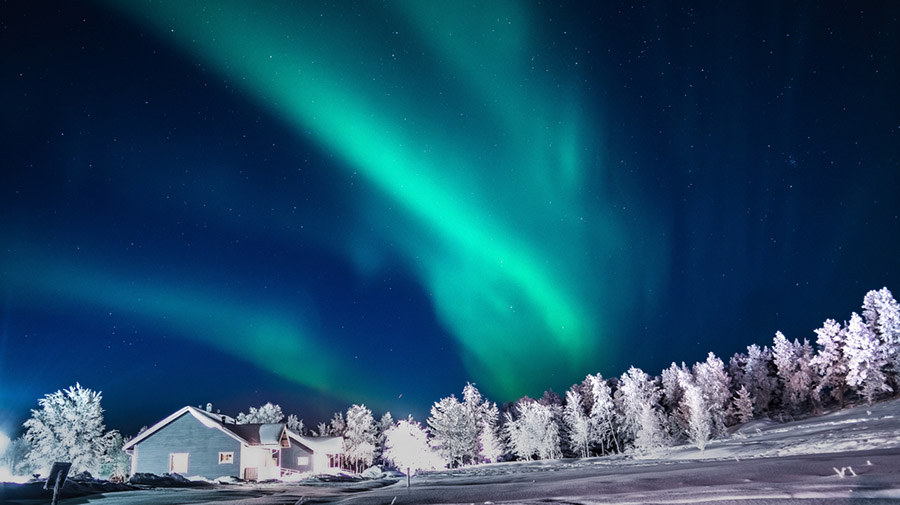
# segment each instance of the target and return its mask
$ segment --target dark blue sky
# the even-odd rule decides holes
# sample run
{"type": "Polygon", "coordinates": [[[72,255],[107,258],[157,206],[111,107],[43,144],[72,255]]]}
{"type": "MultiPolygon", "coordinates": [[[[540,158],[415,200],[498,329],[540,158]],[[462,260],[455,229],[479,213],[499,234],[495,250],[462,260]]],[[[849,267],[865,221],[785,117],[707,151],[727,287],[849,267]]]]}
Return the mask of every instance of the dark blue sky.
{"type": "Polygon", "coordinates": [[[586,2],[567,5],[495,2],[472,6],[397,1],[247,5],[213,2],[39,4],[9,1],[0,10],[0,96],[4,105],[0,154],[0,429],[14,433],[40,396],[76,383],[103,391],[107,424],[129,434],[187,404],[213,404],[230,414],[273,400],[313,425],[355,402],[423,419],[433,401],[459,391],[468,379],[498,403],[566,388],[588,373],[619,375],[632,364],[654,374],[673,361],[697,361],[711,350],[724,358],[752,343],[769,343],[777,329],[791,338],[809,338],[826,317],[847,319],[869,288],[897,288],[900,172],[900,7],[887,3],[586,2]]]}

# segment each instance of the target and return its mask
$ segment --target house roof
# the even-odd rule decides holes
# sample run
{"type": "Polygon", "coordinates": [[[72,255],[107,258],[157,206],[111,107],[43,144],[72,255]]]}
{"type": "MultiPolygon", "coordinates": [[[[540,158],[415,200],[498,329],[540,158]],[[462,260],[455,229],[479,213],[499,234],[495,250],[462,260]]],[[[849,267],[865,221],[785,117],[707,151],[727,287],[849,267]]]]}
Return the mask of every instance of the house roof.
{"type": "Polygon", "coordinates": [[[258,446],[268,446],[270,445],[279,446],[286,430],[285,425],[281,423],[275,424],[235,424],[223,425],[223,428],[231,432],[246,441],[247,445],[258,446]]]}
{"type": "Polygon", "coordinates": [[[288,429],[287,434],[293,443],[300,445],[312,453],[335,454],[344,454],[343,443],[343,437],[308,437],[300,435],[288,429]]]}
{"type": "Polygon", "coordinates": [[[188,413],[207,427],[218,430],[247,446],[258,446],[276,448],[280,447],[280,442],[287,431],[284,424],[233,424],[235,419],[218,414],[214,414],[194,407],[186,406],[160,421],[142,433],[126,443],[122,448],[127,451],[131,450],[138,444],[158,431],[188,413]]]}

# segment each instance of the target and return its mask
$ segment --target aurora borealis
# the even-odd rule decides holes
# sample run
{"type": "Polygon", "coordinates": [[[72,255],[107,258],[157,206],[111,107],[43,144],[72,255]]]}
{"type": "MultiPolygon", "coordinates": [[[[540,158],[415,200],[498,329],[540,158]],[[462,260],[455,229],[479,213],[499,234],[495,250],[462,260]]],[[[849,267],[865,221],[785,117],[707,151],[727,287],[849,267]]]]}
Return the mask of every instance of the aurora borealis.
{"type": "Polygon", "coordinates": [[[211,402],[228,413],[273,400],[313,424],[352,403],[421,416],[432,402],[471,381],[498,403],[565,388],[588,373],[620,374],[632,363],[654,373],[672,361],[700,360],[708,350],[725,357],[753,342],[766,343],[779,328],[791,338],[810,338],[820,321],[846,313],[868,289],[894,285],[897,263],[900,116],[897,8],[847,6],[613,2],[554,6],[521,2],[143,2],[105,2],[47,7],[18,2],[3,7],[3,169],[0,181],[0,401],[0,428],[21,422],[38,396],[77,382],[104,391],[108,424],[133,430],[181,407],[211,402]]]}

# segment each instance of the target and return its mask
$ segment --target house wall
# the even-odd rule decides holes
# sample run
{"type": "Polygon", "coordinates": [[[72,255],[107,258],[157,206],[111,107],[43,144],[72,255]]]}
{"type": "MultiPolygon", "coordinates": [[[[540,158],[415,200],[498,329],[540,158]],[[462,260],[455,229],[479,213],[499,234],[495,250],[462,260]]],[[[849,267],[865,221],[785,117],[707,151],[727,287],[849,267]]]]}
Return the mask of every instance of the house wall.
{"type": "Polygon", "coordinates": [[[282,448],[282,468],[303,472],[310,471],[314,471],[314,455],[308,450],[299,445],[296,441],[291,440],[291,448],[282,448]],[[298,457],[304,457],[308,458],[308,465],[298,465],[298,457]]]}
{"type": "Polygon", "coordinates": [[[240,477],[247,480],[254,480],[254,474],[256,480],[262,481],[266,480],[277,479],[281,477],[280,467],[278,465],[278,453],[265,448],[259,447],[242,446],[240,458],[241,460],[240,470],[241,474],[240,477]],[[253,469],[251,474],[245,473],[248,468],[253,469]]]}
{"type": "Polygon", "coordinates": [[[200,476],[212,479],[224,476],[240,477],[241,443],[217,429],[207,427],[189,413],[188,412],[139,443],[135,447],[132,464],[134,471],[161,475],[169,471],[169,454],[175,453],[189,452],[188,472],[184,475],[193,476],[200,476]],[[219,464],[219,452],[234,452],[233,464],[219,464]]]}

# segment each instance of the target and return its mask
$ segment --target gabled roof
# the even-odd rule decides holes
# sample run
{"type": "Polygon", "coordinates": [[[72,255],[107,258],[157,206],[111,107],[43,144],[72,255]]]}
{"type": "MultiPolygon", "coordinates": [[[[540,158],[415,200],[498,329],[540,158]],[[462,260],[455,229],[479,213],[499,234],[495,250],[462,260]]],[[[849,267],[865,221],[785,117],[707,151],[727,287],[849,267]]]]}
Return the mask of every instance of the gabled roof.
{"type": "Polygon", "coordinates": [[[343,454],[343,437],[309,437],[300,435],[288,429],[287,433],[292,442],[301,446],[309,452],[315,454],[315,453],[332,454],[343,454]]]}
{"type": "Polygon", "coordinates": [[[176,420],[185,414],[189,414],[207,427],[218,430],[247,446],[259,446],[275,448],[281,447],[281,440],[286,438],[286,429],[284,424],[246,424],[242,425],[234,424],[234,419],[223,415],[210,413],[190,406],[186,406],[157,423],[125,444],[122,450],[129,450],[153,434],[176,420]]]}

